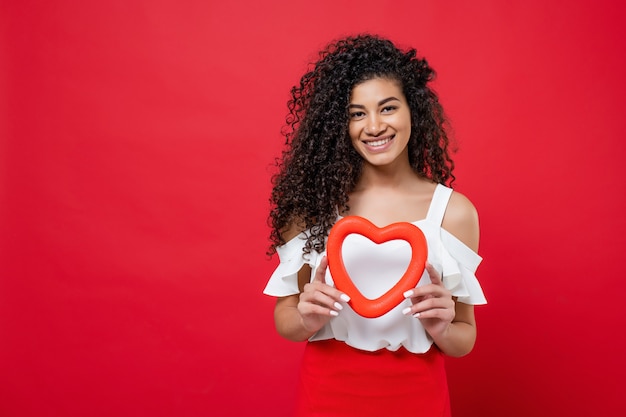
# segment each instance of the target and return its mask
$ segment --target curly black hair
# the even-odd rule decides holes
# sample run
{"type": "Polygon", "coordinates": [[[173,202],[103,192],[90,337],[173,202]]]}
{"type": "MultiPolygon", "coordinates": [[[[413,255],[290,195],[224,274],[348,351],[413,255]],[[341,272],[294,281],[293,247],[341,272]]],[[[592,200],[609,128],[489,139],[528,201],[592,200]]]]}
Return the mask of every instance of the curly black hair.
{"type": "Polygon", "coordinates": [[[411,135],[408,143],[410,164],[417,174],[436,182],[448,185],[454,181],[453,169],[454,165],[449,153],[449,140],[446,131],[447,120],[436,93],[426,85],[435,78],[435,73],[424,58],[418,57],[415,49],[401,50],[390,41],[375,35],[365,34],[344,38],[331,43],[319,53],[319,59],[291,90],[291,98],[288,103],[289,112],[283,134],[286,139],[282,157],[276,160],[277,173],[272,177],[273,189],[270,200],[271,208],[268,222],[271,228],[269,256],[276,252],[276,247],[285,243],[281,234],[293,226],[308,233],[303,253],[322,252],[325,246],[325,240],[339,213],[348,210],[348,195],[354,188],[361,174],[363,159],[354,149],[348,134],[349,115],[348,108],[351,93],[355,85],[376,78],[383,78],[399,82],[409,106],[411,115],[411,135]]]}

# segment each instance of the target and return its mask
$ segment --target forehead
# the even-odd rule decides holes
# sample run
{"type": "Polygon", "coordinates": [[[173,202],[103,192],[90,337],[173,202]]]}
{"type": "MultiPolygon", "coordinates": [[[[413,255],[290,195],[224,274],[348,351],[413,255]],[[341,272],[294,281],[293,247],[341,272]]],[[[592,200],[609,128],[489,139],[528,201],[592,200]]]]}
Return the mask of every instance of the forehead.
{"type": "Polygon", "coordinates": [[[404,100],[404,95],[400,83],[394,79],[384,78],[374,78],[355,85],[352,90],[350,97],[350,103],[373,101],[377,102],[385,98],[394,97],[401,100],[404,100]]]}

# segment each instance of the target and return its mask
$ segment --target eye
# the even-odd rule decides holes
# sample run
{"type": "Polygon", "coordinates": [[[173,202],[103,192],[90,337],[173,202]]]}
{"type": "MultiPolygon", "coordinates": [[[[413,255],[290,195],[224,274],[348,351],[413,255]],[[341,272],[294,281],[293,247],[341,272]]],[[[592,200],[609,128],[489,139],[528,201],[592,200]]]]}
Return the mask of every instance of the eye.
{"type": "Polygon", "coordinates": [[[361,111],[352,111],[354,112],[350,112],[349,115],[350,119],[359,119],[364,117],[365,115],[365,113],[361,111]]]}
{"type": "Polygon", "coordinates": [[[382,110],[381,112],[384,113],[390,113],[396,110],[398,108],[395,106],[385,106],[382,110]]]}

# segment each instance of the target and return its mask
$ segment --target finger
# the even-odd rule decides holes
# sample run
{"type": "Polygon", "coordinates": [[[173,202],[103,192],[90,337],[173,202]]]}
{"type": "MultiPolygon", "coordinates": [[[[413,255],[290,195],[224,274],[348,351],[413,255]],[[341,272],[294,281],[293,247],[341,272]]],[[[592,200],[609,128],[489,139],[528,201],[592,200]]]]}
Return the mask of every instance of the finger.
{"type": "Polygon", "coordinates": [[[316,270],[315,275],[313,280],[314,282],[318,282],[325,283],[325,276],[328,264],[327,257],[323,256],[316,270]]]}
{"type": "Polygon", "coordinates": [[[324,285],[306,284],[308,285],[303,293],[301,293],[300,298],[301,302],[311,303],[323,306],[330,307],[336,300],[325,290],[333,288],[324,285]]]}
{"type": "Polygon", "coordinates": [[[424,308],[424,306],[419,304],[415,304],[402,310],[402,314],[409,316],[409,315],[418,318],[435,318],[450,319],[454,317],[454,310],[451,309],[444,306],[433,306],[428,308],[424,308]]]}
{"type": "Polygon", "coordinates": [[[403,310],[402,313],[407,316],[411,316],[422,319],[429,318],[436,318],[447,321],[452,322],[455,316],[455,312],[453,308],[441,307],[424,309],[417,305],[413,305],[412,307],[408,307],[403,310]]]}
{"type": "Polygon", "coordinates": [[[437,297],[442,297],[448,295],[448,290],[440,284],[428,284],[409,290],[404,293],[404,297],[411,300],[414,304],[426,299],[437,297]]]}
{"type": "Polygon", "coordinates": [[[447,309],[454,310],[454,301],[450,298],[442,298],[432,297],[419,302],[413,305],[413,312],[422,312],[433,309],[447,309]]]}
{"type": "Polygon", "coordinates": [[[338,310],[330,309],[326,307],[314,304],[308,304],[300,307],[299,308],[300,313],[304,316],[318,315],[321,316],[333,316],[335,317],[339,315],[338,310]]]}
{"type": "Polygon", "coordinates": [[[305,285],[304,290],[301,294],[300,297],[302,301],[311,301],[323,305],[329,306],[333,305],[336,310],[340,310],[344,307],[340,302],[346,302],[350,301],[350,297],[333,287],[324,283],[317,281],[305,285]]]}
{"type": "MultiPolygon", "coordinates": [[[[303,292],[300,297],[300,301],[298,308],[302,314],[309,314],[313,313],[317,314],[337,316],[339,311],[340,311],[344,308],[342,304],[327,294],[322,291],[316,290],[308,290],[310,291],[303,292]]],[[[314,287],[312,283],[310,287],[314,287]]]]}
{"type": "Polygon", "coordinates": [[[342,292],[331,286],[326,286],[325,281],[326,272],[328,268],[328,260],[326,256],[323,256],[316,270],[314,278],[311,284],[319,283],[324,285],[323,291],[332,297],[337,301],[341,300],[342,301],[346,302],[350,301],[350,297],[346,294],[342,292]]]}
{"type": "Polygon", "coordinates": [[[436,319],[447,322],[452,322],[454,319],[454,312],[452,312],[447,309],[431,309],[425,311],[412,314],[413,317],[420,319],[436,319]]]}
{"type": "Polygon", "coordinates": [[[434,266],[432,264],[428,263],[426,265],[426,269],[429,275],[432,284],[439,285],[443,285],[441,276],[434,266]]]}
{"type": "MultiPolygon", "coordinates": [[[[427,286],[423,286],[410,289],[403,293],[404,298],[407,299],[411,298],[413,303],[417,303],[419,297],[429,296],[430,290],[427,286]]],[[[440,274],[432,264],[426,262],[425,267],[428,274],[432,284],[443,287],[442,279],[440,274]]]]}

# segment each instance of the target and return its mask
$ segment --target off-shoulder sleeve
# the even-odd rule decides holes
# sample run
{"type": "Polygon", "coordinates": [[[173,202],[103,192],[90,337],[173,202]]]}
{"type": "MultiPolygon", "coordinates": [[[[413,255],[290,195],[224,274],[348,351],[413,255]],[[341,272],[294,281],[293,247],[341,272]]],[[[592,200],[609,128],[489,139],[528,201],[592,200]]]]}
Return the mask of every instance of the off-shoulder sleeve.
{"type": "Polygon", "coordinates": [[[483,259],[466,245],[444,229],[441,229],[441,238],[443,247],[444,286],[451,291],[453,296],[458,297],[458,301],[467,304],[478,305],[487,303],[483,292],[479,282],[475,275],[476,270],[483,259]],[[446,269],[451,273],[446,275],[446,269]]]}
{"type": "Polygon", "coordinates": [[[269,280],[263,292],[264,294],[277,297],[287,296],[299,293],[298,281],[297,274],[304,264],[315,266],[317,261],[318,253],[314,251],[304,256],[303,251],[306,239],[306,235],[302,233],[276,249],[280,262],[274,271],[269,280]]]}

